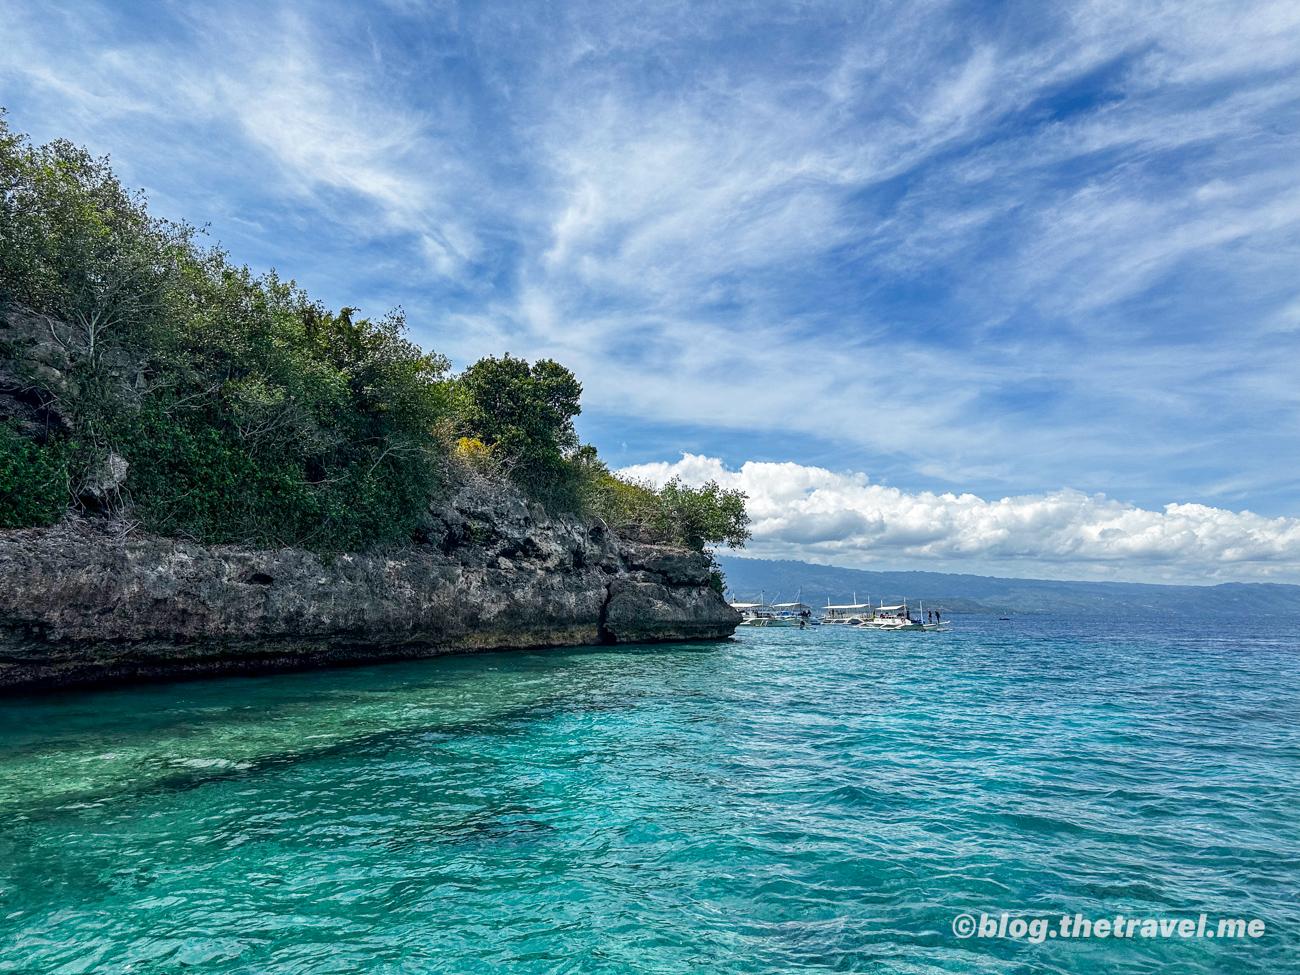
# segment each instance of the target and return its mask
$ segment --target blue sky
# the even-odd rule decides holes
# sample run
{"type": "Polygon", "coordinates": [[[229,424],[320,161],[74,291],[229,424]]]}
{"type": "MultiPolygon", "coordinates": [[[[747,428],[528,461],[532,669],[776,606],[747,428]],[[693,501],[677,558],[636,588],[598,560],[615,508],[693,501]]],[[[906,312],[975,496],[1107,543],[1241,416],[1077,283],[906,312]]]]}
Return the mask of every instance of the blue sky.
{"type": "Polygon", "coordinates": [[[827,507],[836,517],[758,532],[754,552],[840,562],[1059,575],[1181,579],[1300,578],[1300,5],[1293,3],[827,4],[53,3],[0,0],[0,97],[14,127],[40,140],[64,136],[111,155],[123,180],[146,189],[157,212],[203,224],[240,261],[290,274],[327,302],[377,313],[403,305],[418,340],[464,364],[488,352],[555,357],[575,369],[587,388],[581,430],[611,462],[653,477],[718,471],[755,492],[743,469],[785,473],[804,493],[781,510],[827,507]],[[1011,544],[997,526],[960,527],[964,496],[1025,513],[1055,497],[1095,499],[1058,549],[1035,547],[1034,515],[1011,544]],[[886,488],[948,532],[938,547],[898,528],[901,513],[879,499],[847,501],[822,478],[886,488]],[[1096,511],[1144,512],[1163,541],[1143,546],[1096,511]],[[1133,545],[1087,555],[1090,537],[1107,531],[1133,545]],[[1210,513],[1190,523],[1170,516],[1169,505],[1210,513]]]}

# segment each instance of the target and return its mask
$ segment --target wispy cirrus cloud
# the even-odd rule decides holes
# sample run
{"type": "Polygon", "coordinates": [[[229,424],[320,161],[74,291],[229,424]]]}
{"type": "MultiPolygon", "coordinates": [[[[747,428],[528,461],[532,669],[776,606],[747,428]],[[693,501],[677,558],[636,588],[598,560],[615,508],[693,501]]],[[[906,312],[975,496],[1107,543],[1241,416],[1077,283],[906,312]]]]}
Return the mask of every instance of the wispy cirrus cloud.
{"type": "MultiPolygon", "coordinates": [[[[913,452],[913,471],[957,483],[974,470],[984,485],[1078,483],[1152,497],[1154,467],[1165,488],[1204,496],[1224,479],[1205,477],[1207,445],[1230,442],[1236,463],[1255,468],[1252,485],[1272,491],[1280,480],[1260,449],[1297,431],[1284,402],[1259,392],[1284,387],[1295,342],[1254,324],[1295,292],[1288,270],[1300,224],[1294,197],[1293,138],[1276,131],[1279,112],[1295,117],[1294,51],[1276,40],[1295,26],[1277,7],[1261,11],[1246,34],[1234,33],[1223,10],[1142,12],[1096,4],[1015,37],[953,22],[953,9],[888,10],[849,41],[773,74],[725,58],[711,71],[680,70],[690,84],[646,87],[628,42],[588,48],[572,82],[559,80],[536,128],[543,157],[557,162],[551,233],[540,260],[520,262],[521,294],[546,294],[546,316],[505,301],[488,316],[524,349],[579,360],[599,406],[688,423],[693,416],[730,429],[804,433],[865,457],[913,452]],[[1266,51],[1259,70],[1246,70],[1254,43],[1266,51]]],[[[709,28],[695,23],[683,36],[653,39],[668,59],[709,28]]]]}
{"type": "Polygon", "coordinates": [[[9,2],[0,76],[25,84],[35,102],[61,106],[89,140],[129,159],[133,172],[142,170],[154,179],[167,174],[166,155],[178,142],[183,147],[179,161],[228,184],[225,206],[237,211],[240,196],[275,199],[281,206],[297,206],[317,219],[372,237],[409,236],[409,252],[427,256],[424,274],[463,274],[481,250],[475,224],[483,215],[462,214],[459,195],[473,180],[460,155],[444,147],[445,118],[460,111],[452,95],[415,105],[392,99],[382,72],[382,56],[371,47],[327,32],[294,6],[259,8],[256,16],[235,16],[233,8],[184,10],[172,26],[180,35],[151,36],[138,31],[146,11],[127,12],[85,3],[41,10],[9,2]]]}

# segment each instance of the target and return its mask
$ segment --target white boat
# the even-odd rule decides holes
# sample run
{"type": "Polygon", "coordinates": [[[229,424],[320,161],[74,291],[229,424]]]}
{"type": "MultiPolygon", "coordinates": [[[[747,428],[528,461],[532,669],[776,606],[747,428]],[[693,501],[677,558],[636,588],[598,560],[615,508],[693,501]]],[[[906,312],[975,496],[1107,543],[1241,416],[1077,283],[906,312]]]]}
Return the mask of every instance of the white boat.
{"type": "Polygon", "coordinates": [[[748,626],[765,625],[759,621],[772,615],[770,607],[760,602],[732,602],[729,606],[741,614],[742,618],[738,626],[748,626]]]}
{"type": "Polygon", "coordinates": [[[870,620],[872,613],[872,608],[869,597],[865,602],[857,602],[857,592],[853,592],[853,602],[848,604],[831,604],[828,599],[821,618],[822,623],[830,625],[840,625],[859,626],[864,625],[870,620]]]}
{"type": "Polygon", "coordinates": [[[817,623],[813,620],[811,607],[807,604],[798,602],[776,603],[771,606],[774,616],[774,622],[768,625],[790,626],[802,628],[817,623]]]}
{"type": "Polygon", "coordinates": [[[826,625],[859,626],[865,625],[870,621],[872,614],[872,608],[870,602],[833,605],[828,602],[823,611],[821,623],[826,625]]]}
{"type": "MultiPolygon", "coordinates": [[[[873,612],[870,619],[865,625],[872,629],[890,631],[939,631],[945,629],[947,624],[940,622],[924,622],[911,616],[908,604],[906,602],[897,605],[877,607],[873,612]]],[[[925,612],[922,606],[921,612],[925,612]]]]}
{"type": "Polygon", "coordinates": [[[730,606],[742,615],[740,626],[805,628],[810,625],[816,625],[816,621],[812,618],[811,608],[801,602],[769,604],[765,602],[731,602],[730,606]]]}

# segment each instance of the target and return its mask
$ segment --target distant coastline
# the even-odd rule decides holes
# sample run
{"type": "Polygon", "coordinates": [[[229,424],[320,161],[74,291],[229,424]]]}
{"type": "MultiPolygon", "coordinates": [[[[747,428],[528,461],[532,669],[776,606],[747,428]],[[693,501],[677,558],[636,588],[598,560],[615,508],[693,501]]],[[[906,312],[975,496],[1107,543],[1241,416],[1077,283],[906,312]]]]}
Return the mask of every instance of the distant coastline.
{"type": "Polygon", "coordinates": [[[733,593],[746,598],[764,591],[769,598],[799,596],[813,606],[840,601],[856,592],[859,598],[886,599],[907,598],[940,604],[950,612],[985,613],[1117,612],[1180,613],[1193,609],[1300,615],[1300,586],[1274,583],[1226,583],[1214,585],[1171,585],[1124,582],[1040,580],[920,571],[880,571],[851,569],[792,560],[770,560],[719,554],[718,560],[733,593]]]}

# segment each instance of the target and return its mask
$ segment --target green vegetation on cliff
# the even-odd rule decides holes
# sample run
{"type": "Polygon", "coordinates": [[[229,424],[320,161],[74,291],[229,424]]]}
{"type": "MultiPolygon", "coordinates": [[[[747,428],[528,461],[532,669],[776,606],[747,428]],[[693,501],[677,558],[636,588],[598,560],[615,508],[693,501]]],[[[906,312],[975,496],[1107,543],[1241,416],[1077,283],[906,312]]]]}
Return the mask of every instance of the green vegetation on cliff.
{"type": "Polygon", "coordinates": [[[113,514],[155,532],[213,542],[308,546],[323,551],[357,550],[418,535],[429,508],[468,475],[508,478],[551,510],[602,516],[621,532],[701,549],[712,543],[741,544],[748,535],[743,495],[710,484],[698,490],[674,483],[660,489],[619,479],[576,436],[582,385],[558,362],[489,357],[453,376],[448,360],[409,341],[401,311],[369,319],[353,308],[327,309],[290,281],[234,265],[220,248],[203,246],[195,228],[151,216],[141,195],[124,190],[105,161],[63,140],[39,147],[9,130],[0,114],[0,528],[53,523],[69,508],[113,514]]]}

